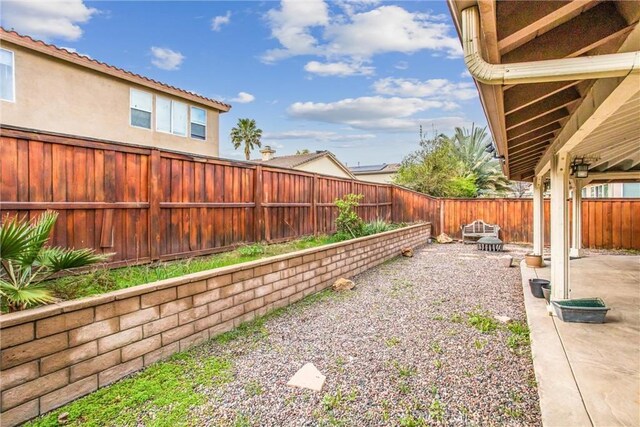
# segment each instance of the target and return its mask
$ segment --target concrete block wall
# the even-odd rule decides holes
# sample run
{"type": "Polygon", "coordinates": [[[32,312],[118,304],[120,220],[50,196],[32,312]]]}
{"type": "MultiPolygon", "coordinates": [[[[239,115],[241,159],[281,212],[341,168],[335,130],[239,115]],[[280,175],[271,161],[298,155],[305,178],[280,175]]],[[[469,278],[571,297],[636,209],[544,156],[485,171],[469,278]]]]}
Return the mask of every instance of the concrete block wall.
{"type": "Polygon", "coordinates": [[[195,345],[277,308],[283,307],[328,287],[339,277],[351,277],[400,254],[401,247],[423,245],[430,236],[431,224],[420,224],[401,229],[352,240],[138,286],[98,296],[56,304],[0,316],[0,420],[2,426],[13,426],[47,412],[118,380],[164,358],[195,345]]]}

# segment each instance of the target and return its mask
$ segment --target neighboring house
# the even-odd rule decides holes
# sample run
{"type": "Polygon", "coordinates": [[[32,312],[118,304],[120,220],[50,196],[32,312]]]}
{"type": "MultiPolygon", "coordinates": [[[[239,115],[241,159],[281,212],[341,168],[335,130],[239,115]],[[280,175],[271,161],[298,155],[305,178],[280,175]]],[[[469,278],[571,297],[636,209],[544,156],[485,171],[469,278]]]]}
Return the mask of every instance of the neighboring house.
{"type": "Polygon", "coordinates": [[[34,130],[101,139],[205,155],[219,156],[219,114],[229,111],[230,105],[135,74],[61,48],[0,28],[0,93],[2,114],[0,121],[2,125],[34,130]]]}
{"type": "Polygon", "coordinates": [[[354,175],[350,172],[348,168],[343,164],[329,151],[317,151],[313,153],[300,154],[275,157],[275,151],[270,146],[266,146],[260,152],[263,157],[259,160],[253,160],[266,165],[286,168],[327,175],[336,176],[342,178],[355,179],[354,175]]]}
{"type": "Polygon", "coordinates": [[[603,184],[598,184],[586,185],[582,190],[582,196],[586,198],[640,198],[640,183],[607,183],[603,184]]]}
{"type": "Polygon", "coordinates": [[[355,175],[358,180],[379,183],[392,183],[396,173],[400,167],[400,163],[394,163],[388,164],[384,163],[382,164],[350,167],[351,172],[355,175]]]}

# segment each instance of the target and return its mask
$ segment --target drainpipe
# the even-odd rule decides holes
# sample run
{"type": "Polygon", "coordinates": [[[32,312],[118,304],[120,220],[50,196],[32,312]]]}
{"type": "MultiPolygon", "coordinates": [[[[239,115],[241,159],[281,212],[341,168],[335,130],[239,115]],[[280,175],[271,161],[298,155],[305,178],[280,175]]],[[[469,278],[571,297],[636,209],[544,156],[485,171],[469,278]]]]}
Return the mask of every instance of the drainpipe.
{"type": "Polygon", "coordinates": [[[462,10],[462,38],[465,62],[469,71],[476,80],[487,85],[497,85],[520,84],[578,80],[626,76],[632,72],[640,72],[640,51],[583,57],[536,61],[506,64],[491,64],[485,61],[480,53],[480,25],[479,12],[476,5],[462,10]]]}

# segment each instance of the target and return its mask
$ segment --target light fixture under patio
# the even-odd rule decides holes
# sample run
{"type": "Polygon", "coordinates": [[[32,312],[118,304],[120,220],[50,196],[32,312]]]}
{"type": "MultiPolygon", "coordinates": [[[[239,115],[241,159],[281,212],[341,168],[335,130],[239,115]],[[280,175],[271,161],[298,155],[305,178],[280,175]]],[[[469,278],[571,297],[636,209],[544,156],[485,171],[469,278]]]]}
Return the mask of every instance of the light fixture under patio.
{"type": "Polygon", "coordinates": [[[587,178],[588,176],[590,163],[583,157],[577,157],[572,160],[571,166],[571,174],[578,178],[587,178]]]}

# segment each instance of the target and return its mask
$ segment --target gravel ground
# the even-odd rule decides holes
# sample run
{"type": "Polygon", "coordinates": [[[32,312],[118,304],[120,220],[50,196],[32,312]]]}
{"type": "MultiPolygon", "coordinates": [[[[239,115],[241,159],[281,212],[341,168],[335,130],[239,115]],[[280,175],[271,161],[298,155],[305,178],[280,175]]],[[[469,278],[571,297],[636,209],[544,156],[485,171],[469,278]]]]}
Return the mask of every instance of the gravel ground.
{"type": "MultiPolygon", "coordinates": [[[[212,343],[202,349],[209,354],[233,359],[235,378],[230,383],[202,391],[209,395],[208,403],[192,410],[197,425],[319,426],[324,425],[364,426],[477,425],[541,425],[539,403],[528,344],[514,350],[506,345],[511,333],[502,323],[491,333],[482,333],[469,323],[469,313],[482,312],[489,317],[504,316],[526,324],[519,269],[500,267],[497,254],[478,252],[472,244],[432,245],[418,249],[413,258],[397,258],[355,277],[356,290],[341,294],[329,292],[312,304],[290,308],[265,323],[262,333],[244,337],[226,344],[212,343]],[[287,387],[286,382],[305,362],[311,362],[328,378],[321,393],[287,387]]],[[[521,259],[528,247],[507,245],[507,253],[521,259]]]]}

